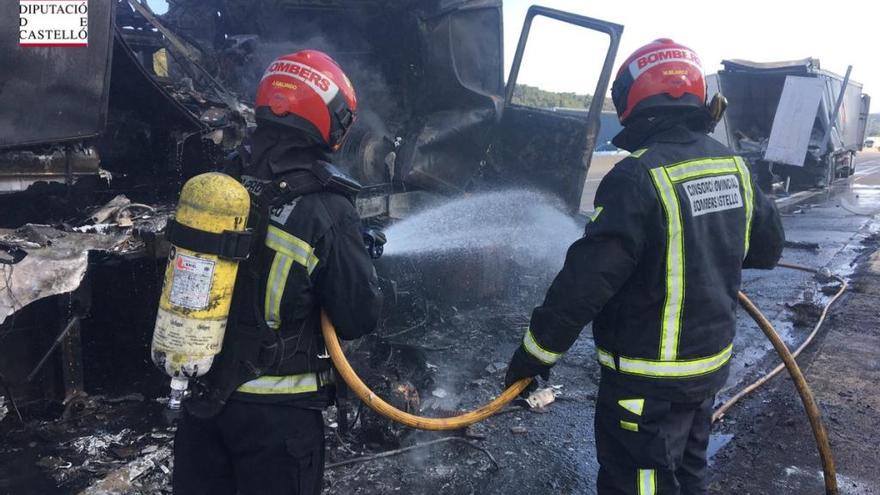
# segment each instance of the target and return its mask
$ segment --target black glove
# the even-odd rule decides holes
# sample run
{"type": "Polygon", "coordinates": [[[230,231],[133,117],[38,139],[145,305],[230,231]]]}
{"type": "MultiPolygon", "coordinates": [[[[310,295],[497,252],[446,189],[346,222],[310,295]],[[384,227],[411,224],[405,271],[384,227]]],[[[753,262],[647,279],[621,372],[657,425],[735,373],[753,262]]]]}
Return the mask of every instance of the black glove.
{"type": "MultiPolygon", "coordinates": [[[[508,366],[505,377],[505,389],[523,378],[539,376],[545,380],[549,380],[550,372],[551,367],[542,363],[527,353],[520,345],[515,352],[508,366]]],[[[533,381],[520,395],[524,397],[537,389],[537,384],[533,381]]]]}

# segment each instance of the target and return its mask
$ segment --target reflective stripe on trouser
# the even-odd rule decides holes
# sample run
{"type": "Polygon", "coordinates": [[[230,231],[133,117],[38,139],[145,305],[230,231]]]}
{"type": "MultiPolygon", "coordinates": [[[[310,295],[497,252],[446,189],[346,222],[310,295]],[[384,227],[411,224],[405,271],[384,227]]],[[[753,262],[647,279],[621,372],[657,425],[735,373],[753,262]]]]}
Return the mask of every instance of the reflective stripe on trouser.
{"type": "Polygon", "coordinates": [[[292,264],[296,262],[305,268],[310,275],[318,262],[318,258],[314,254],[313,249],[309,244],[277,227],[270,225],[268,229],[265,244],[276,252],[267,278],[266,293],[264,303],[264,313],[268,327],[279,329],[281,322],[280,307],[286,284],[292,264]]]}
{"type": "Polygon", "coordinates": [[[655,495],[656,491],[656,472],[652,469],[638,469],[638,481],[639,495],[655,495]]]}
{"type": "Polygon", "coordinates": [[[317,392],[319,385],[319,381],[316,373],[306,373],[304,374],[281,376],[263,376],[247,382],[237,389],[238,392],[253,394],[296,394],[312,392],[317,392]]]}
{"type": "Polygon", "coordinates": [[[537,341],[529,328],[524,336],[522,344],[527,353],[528,353],[543,363],[547,365],[553,364],[561,358],[562,354],[547,350],[540,345],[537,341]]]}
{"type": "Polygon", "coordinates": [[[595,450],[599,468],[597,484],[598,494],[612,493],[622,495],[686,493],[691,494],[706,494],[706,455],[713,409],[714,395],[697,402],[678,403],[654,398],[645,398],[642,415],[635,415],[631,410],[621,407],[621,402],[628,403],[635,397],[616,380],[608,381],[604,375],[600,382],[595,407],[595,450]]]}
{"type": "Polygon", "coordinates": [[[660,378],[685,378],[703,375],[713,372],[721,368],[730,360],[732,353],[732,343],[718,353],[702,358],[670,361],[662,360],[651,360],[625,357],[621,356],[615,359],[614,355],[604,350],[597,348],[600,364],[617,371],[628,374],[660,378]]]}

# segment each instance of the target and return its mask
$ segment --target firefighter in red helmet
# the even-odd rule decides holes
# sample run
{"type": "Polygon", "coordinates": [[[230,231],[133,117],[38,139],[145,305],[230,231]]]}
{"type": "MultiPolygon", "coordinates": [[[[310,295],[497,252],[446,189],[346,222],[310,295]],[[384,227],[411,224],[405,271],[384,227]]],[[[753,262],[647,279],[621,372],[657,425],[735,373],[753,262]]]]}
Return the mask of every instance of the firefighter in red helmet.
{"type": "Polygon", "coordinates": [[[747,163],[708,135],[724,108],[719,97],[707,106],[705,81],[699,58],[693,50],[667,39],[659,39],[638,49],[620,67],[611,93],[623,130],[613,139],[614,145],[632,152],[604,177],[597,190],[594,212],[583,237],[570,246],[563,267],[548,290],[543,304],[534,310],[529,327],[507,370],[507,385],[527,376],[548,376],[550,369],[573,343],[585,325],[591,321],[601,377],[595,413],[596,450],[600,467],[597,482],[598,494],[706,494],[706,454],[714,396],[725,382],[733,349],[736,300],[743,268],[773,268],[781,255],[785,235],[776,208],[753,183],[747,163]]]}
{"type": "Polygon", "coordinates": [[[374,330],[382,303],[376,273],[365,245],[354,201],[360,185],[330,164],[332,152],[338,149],[355,119],[358,106],[353,86],[337,63],[323,52],[304,50],[277,58],[265,71],[256,94],[256,127],[250,146],[241,148],[231,159],[226,171],[239,178],[252,195],[252,216],[249,222],[259,241],[240,270],[232,298],[232,308],[222,350],[210,371],[193,384],[192,396],[185,401],[175,440],[174,492],[181,494],[320,494],[324,465],[324,425],[321,411],[335,399],[331,367],[320,332],[320,310],[326,310],[342,339],[354,339],[374,330]]]}

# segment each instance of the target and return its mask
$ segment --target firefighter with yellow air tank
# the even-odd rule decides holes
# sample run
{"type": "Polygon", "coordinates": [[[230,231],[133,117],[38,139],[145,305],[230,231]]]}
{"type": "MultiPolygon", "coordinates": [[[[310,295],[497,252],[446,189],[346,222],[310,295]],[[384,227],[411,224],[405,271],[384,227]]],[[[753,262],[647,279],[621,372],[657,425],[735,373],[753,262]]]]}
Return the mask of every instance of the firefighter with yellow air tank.
{"type": "Polygon", "coordinates": [[[570,246],[565,263],[549,289],[542,305],[534,309],[529,327],[507,370],[506,385],[528,376],[549,376],[549,371],[576,339],[585,325],[591,322],[601,374],[595,421],[596,449],[600,466],[597,483],[598,494],[706,494],[706,454],[714,397],[727,378],[736,321],[735,312],[742,268],[774,268],[782,252],[785,234],[775,205],[753,185],[750,170],[744,160],[707,135],[724,110],[720,97],[706,105],[706,84],[698,55],[691,50],[668,39],[659,39],[638,49],[620,66],[611,94],[623,129],[613,140],[615,145],[631,152],[602,179],[595,198],[595,213],[582,238],[570,246]]]}
{"type": "Polygon", "coordinates": [[[173,489],[177,494],[320,494],[324,465],[324,425],[322,412],[334,399],[334,382],[320,330],[320,311],[326,311],[342,338],[353,339],[375,330],[382,303],[377,276],[366,247],[354,201],[361,186],[331,165],[331,153],[338,149],[355,119],[357,104],[354,88],[337,63],[323,52],[305,50],[277,58],[266,70],[255,95],[257,127],[248,146],[240,149],[225,172],[200,175],[185,184],[176,216],[169,224],[167,235],[173,246],[153,342],[153,360],[172,377],[172,401],[179,401],[188,385],[192,395],[185,400],[175,439],[173,489]]]}

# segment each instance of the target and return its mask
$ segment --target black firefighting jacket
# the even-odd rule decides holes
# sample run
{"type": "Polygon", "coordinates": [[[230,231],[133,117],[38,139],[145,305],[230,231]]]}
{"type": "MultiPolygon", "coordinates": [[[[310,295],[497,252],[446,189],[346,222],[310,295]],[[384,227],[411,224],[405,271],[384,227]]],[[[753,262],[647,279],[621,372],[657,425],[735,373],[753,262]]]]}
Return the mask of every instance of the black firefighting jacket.
{"type": "Polygon", "coordinates": [[[705,133],[693,131],[682,125],[672,125],[642,137],[626,136],[636,147],[603,178],[596,195],[594,215],[583,236],[570,247],[563,267],[550,288],[542,305],[535,309],[520,352],[538,366],[552,366],[571,345],[588,322],[592,321],[595,345],[604,380],[645,395],[673,401],[701,400],[716,392],[726,381],[736,322],[737,293],[741,283],[741,268],[773,268],[782,253],[784,233],[776,207],[753,183],[747,164],[705,133]]]}
{"type": "MultiPolygon", "coordinates": [[[[320,328],[320,310],[325,309],[342,339],[356,339],[374,330],[381,310],[382,298],[374,266],[365,248],[353,197],[341,191],[326,189],[286,199],[270,206],[265,239],[248,261],[242,263],[233,296],[233,302],[227,335],[237,339],[235,344],[225,342],[219,365],[224,366],[233,355],[239,369],[243,360],[265,361],[266,348],[244,351],[255,340],[265,340],[266,327],[279,335],[278,345],[273,345],[268,369],[260,369],[260,376],[243,382],[241,372],[227,373],[218,386],[233,390],[232,399],[261,402],[292,402],[309,407],[323,407],[328,401],[331,363],[325,349],[320,328]]],[[[256,132],[250,147],[239,152],[246,155],[233,158],[226,171],[236,175],[254,197],[260,196],[266,188],[284,178],[295,186],[309,167],[326,167],[328,156],[320,148],[298,141],[293,137],[270,129],[256,132]],[[234,164],[241,162],[246,166],[236,171],[234,164]]]]}

